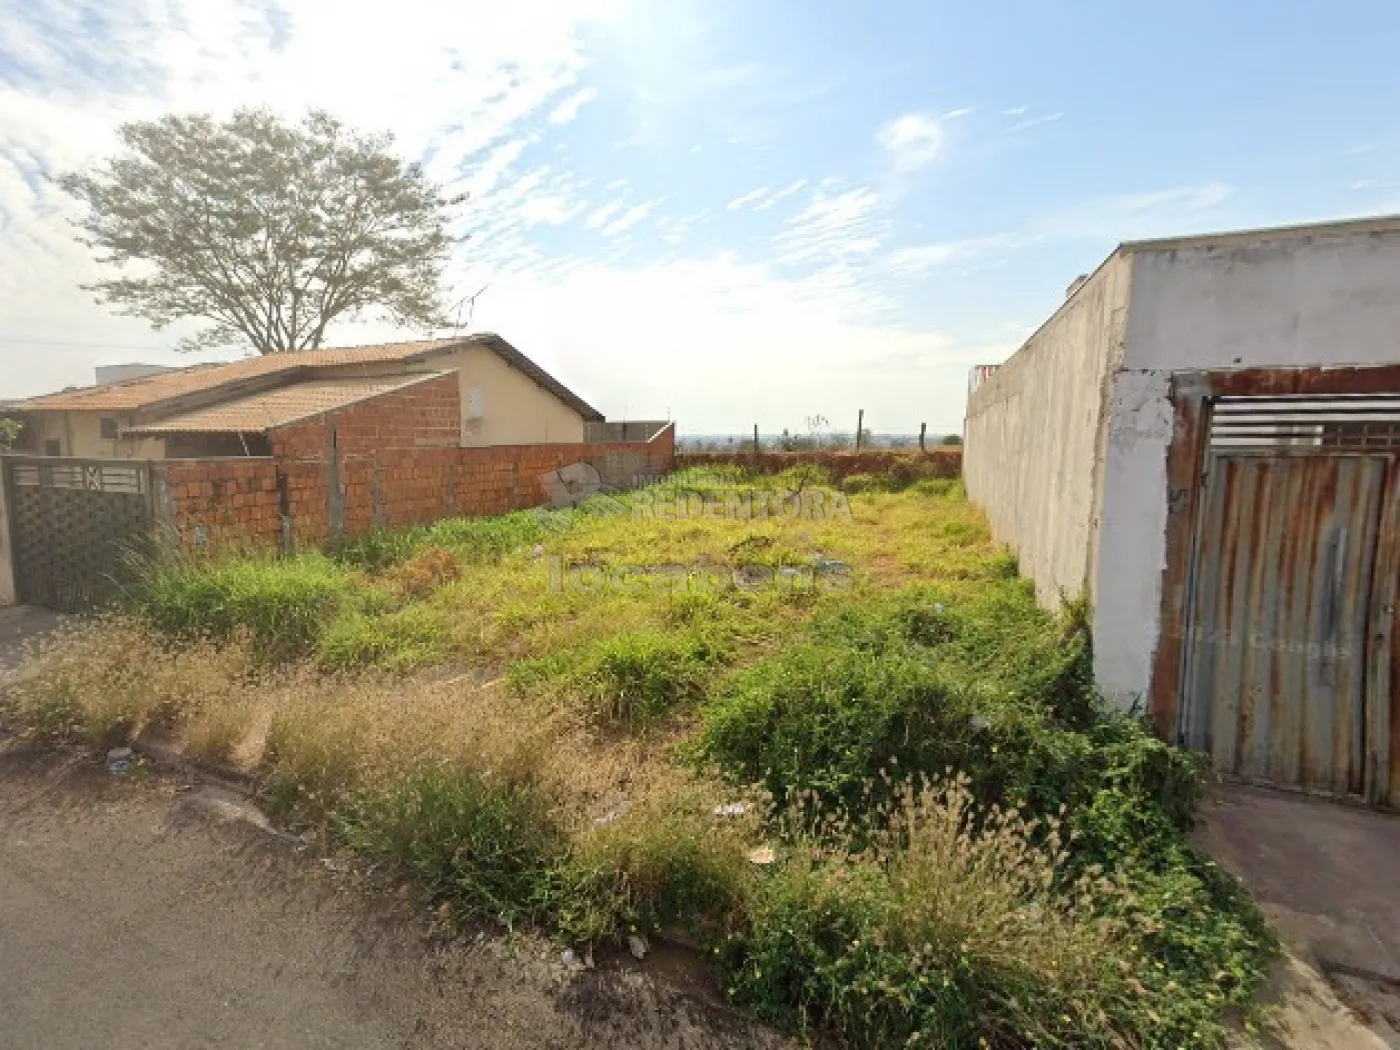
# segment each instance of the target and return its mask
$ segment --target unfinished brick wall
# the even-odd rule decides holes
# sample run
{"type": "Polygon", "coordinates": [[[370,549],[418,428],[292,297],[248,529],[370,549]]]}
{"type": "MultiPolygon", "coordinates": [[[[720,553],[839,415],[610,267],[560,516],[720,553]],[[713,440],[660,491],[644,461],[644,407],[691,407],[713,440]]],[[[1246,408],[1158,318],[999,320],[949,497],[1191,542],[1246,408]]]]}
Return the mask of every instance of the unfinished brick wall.
{"type": "Polygon", "coordinates": [[[439,520],[444,517],[493,515],[538,506],[550,499],[540,476],[580,462],[595,466],[605,485],[625,489],[642,478],[669,473],[674,460],[674,427],[667,427],[649,442],[457,447],[457,384],[447,376],[451,387],[436,380],[273,431],[273,457],[265,459],[171,461],[158,466],[165,479],[165,515],[189,544],[201,547],[323,543],[336,537],[439,520]]]}
{"type": "Polygon", "coordinates": [[[888,474],[911,480],[927,477],[954,478],[961,476],[962,449],[953,445],[926,450],[870,450],[858,452],[762,452],[755,456],[751,451],[679,453],[674,456],[676,469],[722,465],[735,465],[775,474],[805,464],[820,466],[829,472],[833,480],[841,480],[852,474],[888,474]]]}
{"type": "Polygon", "coordinates": [[[281,527],[278,492],[277,465],[271,458],[157,461],[153,466],[163,516],[168,524],[173,525],[185,541],[193,546],[226,545],[246,540],[258,545],[277,542],[281,527]]]}

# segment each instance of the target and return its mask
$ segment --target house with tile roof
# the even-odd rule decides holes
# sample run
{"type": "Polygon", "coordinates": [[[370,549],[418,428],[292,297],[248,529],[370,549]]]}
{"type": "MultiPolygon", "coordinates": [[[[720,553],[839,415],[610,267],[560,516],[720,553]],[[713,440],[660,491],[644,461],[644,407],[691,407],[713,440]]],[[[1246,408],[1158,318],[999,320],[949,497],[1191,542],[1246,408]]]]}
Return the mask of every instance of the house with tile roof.
{"type": "Polygon", "coordinates": [[[29,451],[42,455],[102,459],[149,459],[268,455],[278,429],[406,391],[416,384],[448,374],[456,376],[460,419],[458,443],[461,447],[579,443],[589,427],[604,422],[603,415],[497,334],[484,333],[466,336],[259,356],[219,365],[198,365],[31,398],[19,406],[28,424],[25,441],[29,451]]]}

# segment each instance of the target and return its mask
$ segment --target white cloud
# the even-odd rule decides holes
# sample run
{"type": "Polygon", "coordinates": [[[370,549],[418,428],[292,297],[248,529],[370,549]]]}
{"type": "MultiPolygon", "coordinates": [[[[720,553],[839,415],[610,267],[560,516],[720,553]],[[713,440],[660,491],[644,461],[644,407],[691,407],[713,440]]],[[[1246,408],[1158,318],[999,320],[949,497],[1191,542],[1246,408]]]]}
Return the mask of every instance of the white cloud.
{"type": "Polygon", "coordinates": [[[896,272],[907,275],[919,274],[943,266],[968,263],[1023,246],[1034,238],[1010,233],[999,233],[985,236],[939,242],[899,249],[890,253],[886,261],[890,268],[896,272]]]}
{"type": "Polygon", "coordinates": [[[1124,240],[1199,232],[1210,223],[1210,214],[1233,196],[1233,188],[1226,183],[1212,182],[1198,185],[1179,187],[1092,199],[1043,216],[1034,223],[1034,233],[1048,237],[1077,237],[1124,240]]]}
{"type": "Polygon", "coordinates": [[[633,267],[585,264],[546,284],[527,276],[506,286],[494,286],[477,308],[476,325],[504,332],[611,416],[639,418],[670,410],[684,431],[745,431],[758,421],[765,434],[801,424],[803,415],[819,413],[854,424],[855,410],[863,407],[871,427],[916,432],[921,421],[936,431],[959,429],[968,364],[1009,353],[959,345],[937,333],[859,319],[824,282],[778,276],[770,266],[719,253],[633,267]]]}
{"type": "MultiPolygon", "coordinates": [[[[722,235],[723,199],[696,202],[678,216],[614,176],[619,169],[575,173],[554,129],[596,98],[585,85],[594,31],[617,32],[629,0],[516,0],[505,6],[478,1],[395,0],[391,18],[324,0],[99,0],[51,0],[8,8],[0,32],[0,339],[24,335],[45,344],[0,344],[0,396],[20,395],[90,380],[93,363],[137,359],[188,363],[166,349],[178,337],[94,306],[76,284],[96,276],[93,262],[65,225],[73,207],[41,175],[78,167],[113,151],[118,123],[180,109],[227,113],[240,104],[265,104],[289,116],[322,104],[356,127],[394,130],[401,155],[423,158],[432,176],[472,192],[463,222],[471,234],[448,274],[452,300],[491,284],[475,309],[474,325],[498,330],[612,416],[672,414],[713,428],[800,425],[783,411],[843,417],[860,405],[876,428],[939,427],[938,408],[956,426],[968,350],[882,313],[878,257],[891,232],[887,201],[874,188],[799,178],[747,206],[759,211],[787,201],[794,213],[776,241],[727,252],[708,247],[722,235]],[[675,245],[671,259],[627,255],[628,233],[641,225],[675,245]],[[569,223],[604,233],[578,255],[549,241],[569,223]]],[[[714,63],[693,102],[740,98],[764,86],[766,74],[757,66],[714,63]]],[[[374,323],[333,332],[337,342],[406,337],[405,331],[374,323]]],[[[931,144],[905,126],[897,148],[914,156],[931,144]]],[[[686,127],[673,150],[700,152],[699,134],[686,127]]]]}
{"type": "Polygon", "coordinates": [[[918,170],[931,162],[941,153],[945,137],[939,118],[925,113],[911,113],[899,117],[882,126],[877,134],[877,142],[887,152],[898,169],[906,171],[918,170]]]}
{"type": "Polygon", "coordinates": [[[600,228],[607,224],[612,218],[616,214],[623,208],[624,204],[623,200],[615,200],[598,208],[589,214],[584,222],[584,227],[591,230],[600,228]]]}
{"type": "Polygon", "coordinates": [[[755,205],[754,211],[762,211],[768,209],[799,192],[808,185],[808,180],[804,178],[796,180],[783,189],[775,192],[755,205]]]}
{"type": "Polygon", "coordinates": [[[762,186],[748,192],[728,202],[725,210],[732,211],[739,210],[747,206],[760,202],[770,193],[769,186],[762,186]]]}
{"type": "Polygon", "coordinates": [[[1048,123],[1057,122],[1063,118],[1063,114],[1058,112],[1054,112],[1033,117],[1020,121],[1012,125],[1008,130],[1013,132],[1048,123]]]}
{"type": "Polygon", "coordinates": [[[865,255],[879,248],[889,226],[881,196],[869,187],[859,187],[836,193],[829,188],[815,191],[806,207],[788,221],[787,227],[777,238],[783,263],[791,264],[838,261],[851,256],[865,255]]]}
{"type": "Polygon", "coordinates": [[[576,118],[583,107],[598,97],[598,90],[593,87],[586,87],[571,95],[553,109],[549,116],[549,123],[556,126],[568,124],[576,118]]]}
{"type": "Polygon", "coordinates": [[[622,233],[643,220],[648,216],[659,201],[650,201],[631,207],[622,216],[604,227],[602,232],[605,236],[614,237],[622,233]]]}
{"type": "Polygon", "coordinates": [[[1028,106],[1021,105],[1002,110],[1002,116],[1015,117],[1022,116],[1028,112],[1028,106]]]}
{"type": "Polygon", "coordinates": [[[547,225],[558,226],[570,222],[585,210],[587,205],[581,202],[571,200],[564,196],[535,195],[527,198],[519,205],[519,215],[522,221],[529,225],[547,225]]]}
{"type": "Polygon", "coordinates": [[[114,152],[116,125],[173,111],[205,110],[223,116],[239,105],[266,105],[291,116],[322,105],[358,128],[395,131],[399,153],[424,159],[430,174],[455,190],[471,189],[472,254],[509,262],[521,255],[520,230],[578,212],[577,189],[564,172],[535,168],[520,172],[539,125],[568,102],[582,106],[577,81],[588,62],[582,41],[589,27],[615,25],[628,0],[516,0],[505,7],[479,0],[443,6],[433,0],[397,0],[390,18],[323,0],[282,0],[278,5],[225,0],[173,3],[162,0],[52,0],[9,7],[0,23],[0,259],[0,337],[29,336],[74,344],[13,368],[12,350],[0,343],[4,395],[33,392],[91,378],[90,363],[172,344],[180,333],[155,333],[141,321],[113,316],[76,286],[97,276],[93,261],[66,225],[74,207],[43,178],[114,152]],[[525,206],[523,198],[539,194],[542,202],[525,206]]]}

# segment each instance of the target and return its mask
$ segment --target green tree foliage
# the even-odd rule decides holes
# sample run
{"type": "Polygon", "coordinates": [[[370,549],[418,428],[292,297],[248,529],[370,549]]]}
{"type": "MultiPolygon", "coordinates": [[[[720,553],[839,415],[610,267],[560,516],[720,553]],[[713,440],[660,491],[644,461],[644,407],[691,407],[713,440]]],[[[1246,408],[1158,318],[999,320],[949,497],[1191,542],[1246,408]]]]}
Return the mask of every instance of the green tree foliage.
{"type": "Polygon", "coordinates": [[[23,432],[24,426],[23,421],[9,417],[0,417],[0,445],[6,449],[12,449],[23,432]]]}
{"type": "Polygon", "coordinates": [[[83,287],[124,314],[144,317],[158,329],[185,318],[212,322],[180,346],[184,350],[248,343],[261,354],[318,348],[330,324],[376,309],[398,324],[431,327],[443,324],[440,277],[454,239],[448,228],[449,209],[461,199],[448,197],[415,163],[405,164],[390,152],[393,136],[356,134],[325,112],[314,111],[293,125],[264,110],[241,110],[222,123],[206,115],[174,116],[123,125],[119,133],[126,150],[91,172],[63,174],[57,183],[87,207],[78,225],[86,242],[117,274],[83,287]]]}

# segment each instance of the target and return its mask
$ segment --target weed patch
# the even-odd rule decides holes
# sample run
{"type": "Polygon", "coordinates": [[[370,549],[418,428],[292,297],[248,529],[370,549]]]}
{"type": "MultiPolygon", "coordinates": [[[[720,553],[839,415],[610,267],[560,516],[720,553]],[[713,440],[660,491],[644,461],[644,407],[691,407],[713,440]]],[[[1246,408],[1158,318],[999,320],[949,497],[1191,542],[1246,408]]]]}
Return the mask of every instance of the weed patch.
{"type": "Polygon", "coordinates": [[[702,625],[668,632],[645,629],[619,634],[594,643],[574,662],[555,662],[577,686],[591,716],[602,723],[626,727],[639,726],[699,700],[714,668],[728,656],[728,649],[702,625]]]}
{"type": "Polygon", "coordinates": [[[187,640],[231,638],[237,631],[247,631],[258,657],[273,663],[310,653],[325,628],[340,614],[362,602],[364,597],[351,574],[335,561],[320,555],[302,555],[287,559],[244,558],[207,566],[182,561],[158,570],[132,592],[136,612],[164,634],[187,640]]]}

